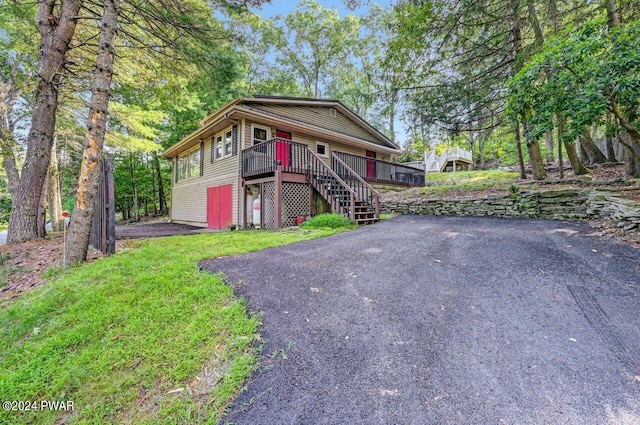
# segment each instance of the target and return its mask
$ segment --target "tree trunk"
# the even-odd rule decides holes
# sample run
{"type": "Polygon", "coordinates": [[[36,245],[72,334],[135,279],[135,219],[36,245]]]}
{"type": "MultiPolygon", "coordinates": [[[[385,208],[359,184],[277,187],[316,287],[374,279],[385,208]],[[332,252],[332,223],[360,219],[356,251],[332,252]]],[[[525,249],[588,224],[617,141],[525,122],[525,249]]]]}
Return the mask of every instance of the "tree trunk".
{"type": "Polygon", "coordinates": [[[153,159],[152,158],[151,163],[147,162],[148,166],[147,169],[148,171],[150,167],[150,178],[152,185],[151,197],[153,205],[154,213],[155,216],[159,215],[158,214],[158,204],[157,199],[156,197],[158,193],[156,189],[156,184],[155,165],[153,159]]]}
{"type": "Polygon", "coordinates": [[[17,166],[13,146],[13,140],[2,140],[2,147],[1,152],[3,157],[2,164],[5,170],[7,176],[8,188],[9,193],[13,200],[17,195],[17,190],[19,186],[20,176],[17,166]]]}
{"type": "Polygon", "coordinates": [[[560,137],[558,137],[558,155],[559,173],[559,177],[560,179],[564,179],[564,167],[562,149],[562,144],[560,140],[560,137]]]}
{"type": "Polygon", "coordinates": [[[38,207],[37,212],[37,221],[36,225],[37,237],[42,239],[46,237],[46,209],[47,205],[46,201],[47,195],[47,182],[46,180],[41,189],[41,193],[39,197],[38,207]]]}
{"type": "Polygon", "coordinates": [[[527,178],[526,171],[522,149],[522,144],[519,124],[516,124],[515,129],[516,148],[518,160],[520,171],[520,176],[523,180],[527,178]]]}
{"type": "Polygon", "coordinates": [[[640,149],[638,149],[637,155],[634,151],[635,145],[623,146],[623,158],[625,166],[625,171],[627,176],[632,177],[640,177],[640,149]]]}
{"type": "Polygon", "coordinates": [[[631,141],[628,133],[622,132],[619,136],[618,140],[623,147],[623,160],[625,167],[625,171],[628,177],[640,177],[640,148],[631,141]]]}
{"type": "Polygon", "coordinates": [[[11,113],[22,96],[22,90],[16,86],[16,77],[21,66],[21,62],[19,58],[15,58],[11,66],[11,71],[6,77],[5,81],[0,82],[0,153],[3,157],[2,164],[6,173],[9,193],[12,198],[16,196],[20,175],[16,164],[15,153],[17,145],[15,138],[15,125],[19,119],[11,117],[11,113]]]}
{"type": "Polygon", "coordinates": [[[607,9],[607,16],[608,28],[612,28],[616,27],[620,25],[620,20],[617,6],[615,0],[604,0],[606,11],[607,9]]]}
{"type": "Polygon", "coordinates": [[[564,142],[565,149],[575,175],[582,175],[587,174],[591,171],[585,167],[579,156],[577,152],[575,143],[564,142]]]}
{"type": "Polygon", "coordinates": [[[614,113],[620,124],[627,132],[630,137],[635,145],[640,148],[640,130],[632,125],[631,124],[626,116],[624,116],[620,110],[614,97],[609,97],[609,110],[614,113]]]}
{"type": "Polygon", "coordinates": [[[160,214],[167,214],[168,211],[163,181],[160,165],[160,162],[158,157],[157,152],[153,152],[154,166],[158,181],[158,194],[159,202],[160,214]]]}
{"type": "Polygon", "coordinates": [[[395,126],[396,106],[398,93],[398,89],[392,87],[391,92],[391,97],[389,107],[389,130],[392,142],[395,142],[396,138],[395,137],[395,126]]]}
{"type": "Polygon", "coordinates": [[[57,156],[57,136],[54,136],[48,175],[47,202],[48,204],[50,219],[52,227],[52,231],[57,232],[63,231],[64,219],[62,216],[62,209],[61,194],[59,176],[59,172],[57,156]]]}
{"type": "MultiPolygon", "coordinates": [[[[564,120],[559,114],[556,115],[557,125],[557,133],[559,144],[560,145],[560,141],[563,141],[566,152],[574,173],[574,175],[582,175],[587,174],[591,171],[585,167],[579,157],[577,153],[575,144],[564,141],[564,120]]],[[[559,147],[559,153],[560,151],[560,146],[559,147]]]]}
{"type": "Polygon", "coordinates": [[[536,180],[545,180],[547,177],[545,166],[540,150],[539,144],[537,140],[527,142],[527,147],[529,154],[533,177],[536,180]]]}
{"type": "Polygon", "coordinates": [[[120,0],[105,0],[99,38],[97,64],[94,75],[94,80],[87,123],[87,131],[84,142],[84,149],[77,195],[68,238],[67,265],[86,260],[96,197],[100,180],[100,163],[102,156],[106,128],[115,50],[114,44],[116,35],[120,0]]]}
{"type": "Polygon", "coordinates": [[[41,37],[40,48],[40,66],[38,71],[30,130],[27,137],[27,151],[16,196],[12,198],[12,209],[9,222],[8,243],[17,243],[38,237],[38,209],[47,174],[55,126],[58,101],[58,86],[62,81],[66,63],[66,56],[76,28],[76,18],[82,4],[82,0],[62,0],[62,4],[58,6],[55,0],[42,0],[38,6],[38,26],[41,37]],[[59,9],[59,16],[54,15],[59,9]]]}
{"type": "Polygon", "coordinates": [[[578,144],[579,149],[579,153],[580,159],[583,163],[587,163],[588,165],[589,161],[590,161],[586,151],[583,146],[584,144],[582,138],[580,137],[578,141],[579,141],[579,146],[578,144]]]}
{"type": "Polygon", "coordinates": [[[546,132],[545,137],[545,143],[547,151],[546,160],[547,163],[552,163],[554,160],[554,149],[553,134],[551,130],[550,130],[546,132]]]}
{"type": "Polygon", "coordinates": [[[532,27],[534,31],[535,40],[534,45],[537,51],[539,49],[543,46],[544,40],[543,32],[540,25],[535,8],[534,1],[529,1],[527,6],[529,15],[529,19],[532,27]]]}
{"type": "Polygon", "coordinates": [[[131,179],[132,190],[133,212],[133,221],[137,222],[140,221],[140,211],[137,187],[135,175],[134,156],[133,152],[130,152],[130,166],[129,170],[131,179]]]}
{"type": "MultiPolygon", "coordinates": [[[[511,33],[513,40],[513,44],[516,55],[513,73],[515,75],[519,71],[522,66],[522,57],[521,21],[519,12],[520,4],[520,0],[510,0],[511,14],[510,16],[511,20],[511,33]]],[[[526,173],[521,143],[521,137],[519,123],[516,123],[516,129],[515,133],[517,154],[520,167],[520,172],[521,178],[526,179],[526,173]]]]}
{"type": "Polygon", "coordinates": [[[588,129],[586,127],[583,131],[581,139],[581,146],[585,151],[589,159],[589,163],[594,164],[606,163],[607,159],[602,152],[594,142],[588,129]]]}
{"type": "Polygon", "coordinates": [[[617,160],[613,143],[613,129],[611,113],[607,111],[606,116],[606,128],[605,133],[606,149],[607,153],[606,153],[608,161],[612,162],[616,162],[617,160]]]}

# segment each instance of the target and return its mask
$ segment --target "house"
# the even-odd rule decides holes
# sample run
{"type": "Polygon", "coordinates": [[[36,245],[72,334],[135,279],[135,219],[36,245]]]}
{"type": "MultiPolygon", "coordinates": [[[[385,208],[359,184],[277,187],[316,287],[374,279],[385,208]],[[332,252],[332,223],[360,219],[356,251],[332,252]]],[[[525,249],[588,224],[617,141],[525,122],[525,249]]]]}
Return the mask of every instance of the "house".
{"type": "Polygon", "coordinates": [[[278,228],[293,225],[303,217],[329,211],[341,213],[356,223],[366,224],[379,219],[377,184],[424,185],[424,171],[392,162],[400,152],[397,145],[340,102],[333,100],[266,96],[235,99],[204,119],[199,129],[165,151],[162,155],[173,160],[173,173],[171,219],[175,222],[217,229],[260,227],[278,228]]]}

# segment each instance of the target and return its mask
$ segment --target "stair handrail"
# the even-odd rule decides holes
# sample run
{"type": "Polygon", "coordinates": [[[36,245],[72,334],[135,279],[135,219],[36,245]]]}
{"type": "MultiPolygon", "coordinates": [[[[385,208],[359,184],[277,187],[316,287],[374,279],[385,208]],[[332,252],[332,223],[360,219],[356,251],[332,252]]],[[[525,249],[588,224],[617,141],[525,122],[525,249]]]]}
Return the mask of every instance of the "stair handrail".
{"type": "MultiPolygon", "coordinates": [[[[315,160],[323,166],[323,171],[327,171],[329,175],[336,179],[337,182],[350,193],[350,209],[349,213],[351,221],[355,223],[355,200],[357,195],[354,189],[349,185],[322,160],[311,148],[307,147],[308,151],[315,160]]],[[[308,172],[310,181],[312,181],[313,177],[311,170],[311,163],[309,163],[308,172]]],[[[337,206],[342,209],[339,204],[337,206]]]]}
{"type": "Polygon", "coordinates": [[[372,199],[374,204],[374,208],[376,217],[379,217],[379,203],[380,193],[375,189],[350,167],[340,158],[334,153],[336,152],[331,151],[331,155],[332,159],[334,159],[348,171],[353,175],[355,179],[359,181],[366,189],[372,193],[372,199]]]}
{"type": "Polygon", "coordinates": [[[343,166],[350,172],[352,173],[357,180],[363,184],[370,190],[375,193],[375,195],[379,197],[380,193],[367,182],[357,173],[350,167],[332,151],[331,153],[332,157],[333,158],[334,158],[343,166]]]}
{"type": "Polygon", "coordinates": [[[447,154],[446,149],[445,151],[442,155],[438,156],[438,171],[441,172],[446,165],[447,163],[447,154]]]}

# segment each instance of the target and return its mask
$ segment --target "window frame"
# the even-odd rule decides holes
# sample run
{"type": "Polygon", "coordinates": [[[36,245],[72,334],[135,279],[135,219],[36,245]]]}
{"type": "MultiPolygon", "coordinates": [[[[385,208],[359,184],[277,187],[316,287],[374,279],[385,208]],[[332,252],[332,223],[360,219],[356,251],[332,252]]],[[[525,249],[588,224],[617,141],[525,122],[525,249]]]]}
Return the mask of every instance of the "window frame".
{"type": "Polygon", "coordinates": [[[223,158],[223,141],[222,134],[220,133],[215,135],[212,138],[212,161],[214,162],[223,158]]]}
{"type": "Polygon", "coordinates": [[[317,155],[323,158],[328,158],[329,156],[329,147],[327,143],[323,142],[316,141],[316,147],[315,151],[317,155]],[[325,152],[326,153],[322,154],[318,152],[318,147],[320,146],[324,147],[325,152]]]}
{"type": "Polygon", "coordinates": [[[238,155],[237,146],[234,153],[234,143],[233,126],[230,126],[213,135],[211,139],[211,162],[228,158],[238,155]]]}
{"type": "Polygon", "coordinates": [[[177,178],[176,182],[178,182],[202,176],[202,161],[203,149],[201,143],[178,155],[177,162],[177,178]]]}
{"type": "Polygon", "coordinates": [[[251,124],[251,146],[255,146],[261,143],[263,143],[269,140],[270,128],[267,126],[265,126],[257,124],[251,124]],[[258,139],[255,138],[255,132],[254,132],[256,128],[260,129],[265,131],[265,138],[264,140],[258,139]],[[256,140],[261,140],[257,143],[256,144],[256,140]]]}
{"type": "Polygon", "coordinates": [[[233,133],[232,128],[229,128],[228,131],[224,131],[223,134],[223,158],[231,157],[233,153],[232,145],[233,143],[233,133]]]}

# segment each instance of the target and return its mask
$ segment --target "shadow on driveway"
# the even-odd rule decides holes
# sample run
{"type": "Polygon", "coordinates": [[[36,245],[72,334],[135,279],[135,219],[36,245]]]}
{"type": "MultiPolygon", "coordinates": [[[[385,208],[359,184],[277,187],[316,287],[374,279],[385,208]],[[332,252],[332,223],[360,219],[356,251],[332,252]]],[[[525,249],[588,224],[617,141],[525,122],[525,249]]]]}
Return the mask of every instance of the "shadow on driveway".
{"type": "Polygon", "coordinates": [[[223,271],[228,281],[235,284],[237,294],[246,298],[252,310],[263,312],[263,340],[262,365],[223,421],[241,424],[640,424],[640,251],[618,242],[598,237],[587,223],[460,217],[401,216],[384,222],[330,237],[238,256],[205,261],[200,265],[213,272],[223,271]]]}

